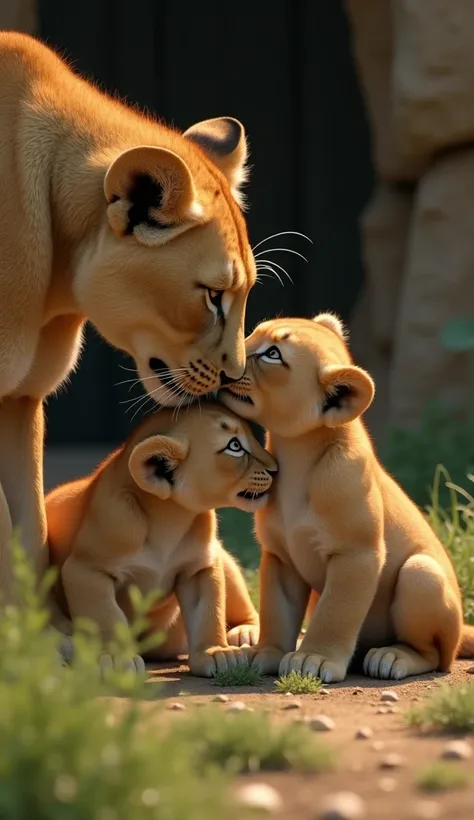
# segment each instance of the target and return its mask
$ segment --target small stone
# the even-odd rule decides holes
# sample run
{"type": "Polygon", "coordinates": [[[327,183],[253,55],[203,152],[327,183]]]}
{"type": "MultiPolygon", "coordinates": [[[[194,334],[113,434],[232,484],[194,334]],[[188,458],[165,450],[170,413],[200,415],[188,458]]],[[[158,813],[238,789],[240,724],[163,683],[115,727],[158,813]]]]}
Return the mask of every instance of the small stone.
{"type": "Polygon", "coordinates": [[[419,820],[436,820],[441,817],[442,809],[441,805],[437,802],[433,800],[422,800],[414,804],[413,811],[413,817],[419,820]]]}
{"type": "Polygon", "coordinates": [[[400,699],[399,698],[398,694],[393,690],[383,690],[380,697],[381,702],[389,702],[391,703],[396,702],[400,699]]]}
{"type": "Polygon", "coordinates": [[[398,712],[399,712],[399,708],[396,706],[388,706],[386,709],[387,714],[394,714],[398,712]]]}
{"type": "Polygon", "coordinates": [[[419,702],[423,699],[420,698],[422,697],[416,696],[411,699],[413,703],[414,702],[419,702]]]}
{"type": "Polygon", "coordinates": [[[217,694],[213,699],[214,702],[223,703],[228,703],[229,701],[229,696],[225,694],[217,694]]]}
{"type": "Polygon", "coordinates": [[[384,769],[393,769],[401,767],[404,763],[404,758],[400,755],[396,753],[391,753],[386,756],[380,763],[380,767],[384,769]]]}
{"type": "Polygon", "coordinates": [[[328,695],[330,694],[330,690],[328,688],[322,687],[319,692],[319,694],[324,695],[328,695]]]}
{"type": "Polygon", "coordinates": [[[283,705],[283,708],[285,711],[299,709],[301,708],[301,702],[297,700],[295,700],[283,705]]]}
{"type": "Polygon", "coordinates": [[[369,727],[361,727],[356,731],[355,738],[358,739],[370,739],[373,735],[373,730],[369,727]]]}
{"type": "Polygon", "coordinates": [[[352,792],[340,792],[327,796],[322,805],[322,809],[318,817],[322,820],[360,820],[366,816],[366,807],[364,802],[360,796],[352,792]]]}
{"type": "Polygon", "coordinates": [[[334,730],[335,726],[335,722],[329,717],[325,715],[319,715],[308,720],[309,726],[313,731],[317,731],[321,732],[330,731],[334,730]]]}
{"type": "Polygon", "coordinates": [[[358,686],[352,690],[352,694],[355,695],[357,695],[363,692],[364,691],[362,687],[358,686]]]}
{"type": "Polygon", "coordinates": [[[453,760],[467,760],[471,758],[472,754],[472,748],[469,743],[463,740],[455,740],[447,743],[442,752],[441,758],[453,760]]]}
{"type": "Polygon", "coordinates": [[[378,740],[372,744],[372,749],[377,752],[383,751],[386,745],[384,741],[378,740]]]}
{"type": "Polygon", "coordinates": [[[466,672],[469,674],[474,674],[474,665],[466,669],[466,672]]]}
{"type": "Polygon", "coordinates": [[[243,785],[238,789],[236,793],[238,801],[243,805],[252,809],[258,809],[270,814],[278,811],[282,808],[283,802],[279,792],[269,784],[256,782],[243,785]]]}
{"type": "Polygon", "coordinates": [[[388,708],[386,707],[380,707],[376,709],[376,714],[388,714],[388,708]]]}
{"type": "Polygon", "coordinates": [[[243,711],[247,710],[247,707],[245,703],[241,701],[232,701],[234,702],[230,702],[227,708],[227,711],[243,711]]]}
{"type": "Polygon", "coordinates": [[[186,709],[185,705],[178,702],[173,702],[168,705],[168,709],[172,711],[183,711],[186,709]]]}
{"type": "Polygon", "coordinates": [[[396,779],[391,777],[384,777],[379,780],[378,785],[381,790],[387,793],[394,791],[397,785],[396,779]]]}

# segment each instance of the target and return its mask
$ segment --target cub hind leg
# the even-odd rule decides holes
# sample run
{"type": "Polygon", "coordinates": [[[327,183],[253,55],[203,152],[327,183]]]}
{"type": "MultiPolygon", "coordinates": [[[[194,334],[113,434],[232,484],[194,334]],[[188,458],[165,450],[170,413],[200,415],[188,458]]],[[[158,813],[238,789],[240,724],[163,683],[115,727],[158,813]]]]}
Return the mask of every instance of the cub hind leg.
{"type": "Polygon", "coordinates": [[[462,608],[459,593],[450,582],[439,563],[429,555],[418,554],[410,557],[400,569],[391,610],[392,623],[397,642],[392,646],[373,648],[368,652],[364,660],[364,673],[371,677],[396,680],[437,670],[449,671],[458,649],[462,626],[462,608]]]}
{"type": "Polygon", "coordinates": [[[225,549],[221,548],[224,569],[226,590],[226,608],[227,638],[229,645],[238,646],[257,645],[259,636],[259,618],[250,596],[243,573],[235,560],[225,549]]]}

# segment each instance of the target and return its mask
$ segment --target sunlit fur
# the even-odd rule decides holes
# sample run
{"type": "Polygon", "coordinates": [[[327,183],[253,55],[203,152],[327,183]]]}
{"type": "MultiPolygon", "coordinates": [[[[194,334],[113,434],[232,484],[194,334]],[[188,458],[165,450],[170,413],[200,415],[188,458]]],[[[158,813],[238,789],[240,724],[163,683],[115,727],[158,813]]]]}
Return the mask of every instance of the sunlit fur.
{"type": "Polygon", "coordinates": [[[375,391],[371,377],[352,362],[342,324],[333,316],[323,313],[313,319],[279,319],[260,324],[247,340],[248,369],[242,381],[221,392],[223,401],[246,418],[258,422],[269,430],[267,447],[279,462],[280,473],[266,509],[256,513],[256,530],[262,549],[261,578],[261,637],[254,663],[270,674],[286,674],[293,669],[318,676],[326,682],[342,681],[356,650],[366,674],[373,677],[398,679],[439,669],[448,670],[457,654],[474,657],[474,628],[463,625],[461,598],[456,576],[447,553],[421,513],[379,463],[360,416],[370,404],[375,391]],[[299,650],[295,651],[298,634],[309,599],[312,616],[299,650]],[[284,362],[271,363],[279,358],[271,346],[276,346],[284,362]]]}
{"type": "MultiPolygon", "coordinates": [[[[150,614],[150,631],[168,631],[168,640],[153,657],[175,657],[189,649],[191,670],[196,674],[209,675],[222,667],[247,663],[246,654],[237,648],[244,642],[257,643],[258,620],[239,567],[218,541],[215,507],[236,507],[249,511],[263,507],[276,469],[276,460],[259,445],[247,424],[221,405],[205,401],[178,415],[168,409],[147,418],[120,449],[107,458],[91,476],[55,489],[47,496],[46,504],[52,561],[61,568],[61,583],[56,592],[64,615],[91,618],[99,627],[104,643],[111,639],[114,626],[129,617],[128,590],[133,583],[144,592],[160,589],[164,596],[150,614]],[[236,438],[247,451],[237,458],[224,450],[236,438]],[[242,491],[249,495],[248,500],[239,496],[242,491]]],[[[106,654],[102,662],[110,663],[106,654]]]]}
{"type": "Polygon", "coordinates": [[[25,548],[42,570],[45,563],[45,523],[42,490],[42,400],[63,382],[78,360],[84,323],[88,318],[110,343],[133,355],[145,387],[158,403],[171,405],[217,388],[223,371],[230,377],[240,377],[245,367],[244,314],[248,292],[257,276],[239,200],[247,153],[245,133],[240,123],[228,117],[199,123],[182,134],[109,97],[73,73],[62,59],[35,39],[18,33],[0,32],[0,76],[2,92],[0,104],[0,177],[2,181],[0,232],[0,558],[0,590],[3,600],[12,600],[11,574],[5,547],[14,526],[21,526],[25,548]],[[209,309],[205,288],[223,291],[224,315],[219,318],[209,309]],[[163,381],[167,369],[179,372],[163,381]]]}

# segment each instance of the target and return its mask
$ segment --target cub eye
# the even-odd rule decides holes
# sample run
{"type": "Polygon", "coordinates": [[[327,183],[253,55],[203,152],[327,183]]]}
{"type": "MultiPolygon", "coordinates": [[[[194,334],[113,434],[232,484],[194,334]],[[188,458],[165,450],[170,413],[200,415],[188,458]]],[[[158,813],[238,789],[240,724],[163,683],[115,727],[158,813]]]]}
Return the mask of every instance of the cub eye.
{"type": "Polygon", "coordinates": [[[282,357],[279,348],[274,345],[270,347],[259,356],[263,361],[273,364],[277,364],[282,363],[282,357]]]}
{"type": "Polygon", "coordinates": [[[206,302],[209,309],[217,316],[223,315],[223,311],[222,302],[224,291],[215,290],[215,289],[206,288],[206,302]]]}
{"type": "Polygon", "coordinates": [[[238,458],[244,455],[245,451],[237,437],[233,437],[228,443],[224,451],[226,453],[234,457],[238,458]]]}

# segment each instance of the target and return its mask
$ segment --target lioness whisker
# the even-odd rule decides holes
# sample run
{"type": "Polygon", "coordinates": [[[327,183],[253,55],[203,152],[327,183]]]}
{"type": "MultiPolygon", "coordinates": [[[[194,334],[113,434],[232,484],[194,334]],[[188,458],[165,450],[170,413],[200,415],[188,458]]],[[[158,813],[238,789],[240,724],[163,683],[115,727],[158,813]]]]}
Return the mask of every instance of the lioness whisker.
{"type": "Polygon", "coordinates": [[[269,249],[265,249],[255,255],[255,260],[263,254],[268,254],[274,252],[286,252],[291,253],[301,258],[306,262],[309,260],[302,254],[292,249],[286,248],[271,248],[269,249]]]}
{"type": "Polygon", "coordinates": [[[293,231],[284,231],[273,234],[260,241],[254,246],[252,247],[252,251],[254,251],[260,246],[266,242],[274,238],[285,235],[296,235],[301,237],[313,244],[313,241],[305,234],[297,231],[293,231]]]}
{"type": "Polygon", "coordinates": [[[259,264],[262,263],[279,268],[287,277],[292,284],[294,284],[292,278],[286,269],[281,265],[277,263],[272,260],[265,259],[261,259],[257,264],[257,269],[258,271],[259,264]]]}

